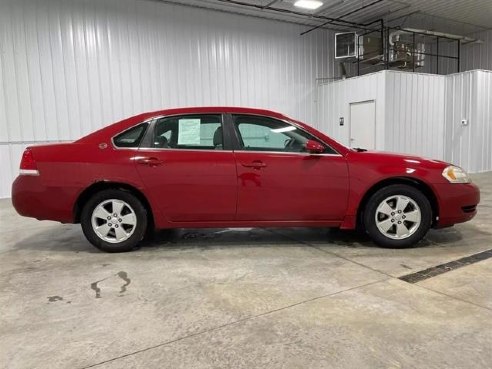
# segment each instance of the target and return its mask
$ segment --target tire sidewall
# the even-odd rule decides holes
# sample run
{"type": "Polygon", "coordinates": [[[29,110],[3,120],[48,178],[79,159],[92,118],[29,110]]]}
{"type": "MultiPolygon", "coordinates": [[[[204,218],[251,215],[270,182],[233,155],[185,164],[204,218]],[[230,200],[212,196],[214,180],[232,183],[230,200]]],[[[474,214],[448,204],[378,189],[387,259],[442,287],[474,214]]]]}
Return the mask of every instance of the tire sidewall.
{"type": "Polygon", "coordinates": [[[110,252],[127,252],[134,249],[144,237],[147,229],[147,211],[138,198],[128,191],[116,189],[107,189],[94,194],[84,206],[81,215],[81,224],[83,232],[88,241],[97,248],[103,251],[110,252]],[[112,243],[105,241],[98,236],[93,229],[91,220],[94,209],[101,203],[111,199],[121,200],[129,204],[134,210],[137,220],[136,228],[131,236],[125,241],[118,243],[112,243]]]}
{"type": "Polygon", "coordinates": [[[404,248],[411,247],[418,243],[426,234],[430,228],[432,223],[432,209],[429,201],[425,195],[416,188],[408,185],[398,184],[385,187],[379,190],[371,196],[365,208],[363,216],[363,220],[366,231],[374,242],[380,246],[390,248],[404,248]],[[412,235],[407,238],[399,240],[386,237],[377,227],[375,219],[375,214],[379,204],[387,198],[396,195],[402,195],[410,198],[418,204],[421,214],[421,222],[418,228],[412,235]]]}

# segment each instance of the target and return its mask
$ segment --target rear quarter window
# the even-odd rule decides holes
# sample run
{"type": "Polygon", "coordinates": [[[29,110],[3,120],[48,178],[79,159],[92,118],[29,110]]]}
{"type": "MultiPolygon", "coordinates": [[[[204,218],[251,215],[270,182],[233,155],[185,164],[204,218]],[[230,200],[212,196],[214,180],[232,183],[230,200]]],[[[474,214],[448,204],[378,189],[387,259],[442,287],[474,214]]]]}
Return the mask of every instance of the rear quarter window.
{"type": "Polygon", "coordinates": [[[148,123],[142,123],[119,134],[113,138],[113,142],[116,147],[128,148],[139,147],[141,141],[145,134],[146,130],[148,126],[148,123]]]}

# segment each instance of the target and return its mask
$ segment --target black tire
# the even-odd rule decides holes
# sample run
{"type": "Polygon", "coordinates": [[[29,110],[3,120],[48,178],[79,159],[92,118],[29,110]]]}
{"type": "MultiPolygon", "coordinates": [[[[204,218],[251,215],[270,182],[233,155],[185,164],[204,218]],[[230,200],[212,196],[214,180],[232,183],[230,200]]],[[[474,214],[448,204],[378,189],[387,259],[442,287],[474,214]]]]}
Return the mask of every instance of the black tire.
{"type": "Polygon", "coordinates": [[[146,209],[138,198],[128,191],[116,189],[107,189],[94,194],[84,206],[81,215],[81,224],[83,232],[88,241],[97,248],[103,251],[112,253],[132,251],[140,242],[145,236],[147,229],[148,218],[146,209]],[[97,234],[92,225],[92,216],[95,209],[102,203],[111,200],[119,200],[130,206],[125,208],[126,212],[133,210],[136,220],[136,224],[129,228],[132,235],[123,241],[118,242],[115,237],[114,242],[107,242],[97,234]]]}
{"type": "MultiPolygon", "coordinates": [[[[390,185],[379,190],[371,196],[366,205],[363,215],[363,221],[365,229],[371,239],[379,246],[387,248],[405,248],[413,246],[419,242],[426,234],[430,228],[432,223],[432,209],[429,201],[425,195],[420,191],[412,186],[401,184],[390,185]],[[407,197],[415,202],[420,209],[420,223],[410,235],[402,239],[393,239],[382,232],[378,227],[376,223],[376,214],[378,207],[383,201],[392,196],[398,196],[398,195],[407,197]]],[[[390,228],[390,231],[395,230],[396,234],[396,228],[390,228]]],[[[413,223],[405,223],[411,227],[413,223]]],[[[408,222],[401,219],[397,221],[408,222]]],[[[388,221],[393,221],[390,216],[388,221]]]]}

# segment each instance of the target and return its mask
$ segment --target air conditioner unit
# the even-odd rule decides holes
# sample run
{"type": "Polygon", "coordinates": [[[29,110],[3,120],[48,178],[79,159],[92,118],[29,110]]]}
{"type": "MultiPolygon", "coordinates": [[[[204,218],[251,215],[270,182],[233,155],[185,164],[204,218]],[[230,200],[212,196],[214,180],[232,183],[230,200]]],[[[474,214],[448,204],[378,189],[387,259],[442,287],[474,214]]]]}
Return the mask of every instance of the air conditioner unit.
{"type": "Polygon", "coordinates": [[[357,57],[357,41],[358,37],[355,32],[351,32],[347,33],[335,33],[335,57],[336,59],[357,57]]]}

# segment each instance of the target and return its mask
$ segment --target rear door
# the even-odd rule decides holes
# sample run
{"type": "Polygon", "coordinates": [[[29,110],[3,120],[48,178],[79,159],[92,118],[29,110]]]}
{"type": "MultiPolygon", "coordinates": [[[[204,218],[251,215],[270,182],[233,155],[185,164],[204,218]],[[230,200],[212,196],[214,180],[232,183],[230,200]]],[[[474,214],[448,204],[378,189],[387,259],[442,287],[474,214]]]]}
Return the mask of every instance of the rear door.
{"type": "Polygon", "coordinates": [[[234,219],[236,210],[237,185],[235,160],[233,152],[224,141],[223,118],[222,114],[196,114],[159,118],[152,124],[150,136],[140,149],[136,161],[137,169],[154,202],[159,205],[160,210],[169,221],[182,222],[205,221],[229,221],[234,219]]]}

